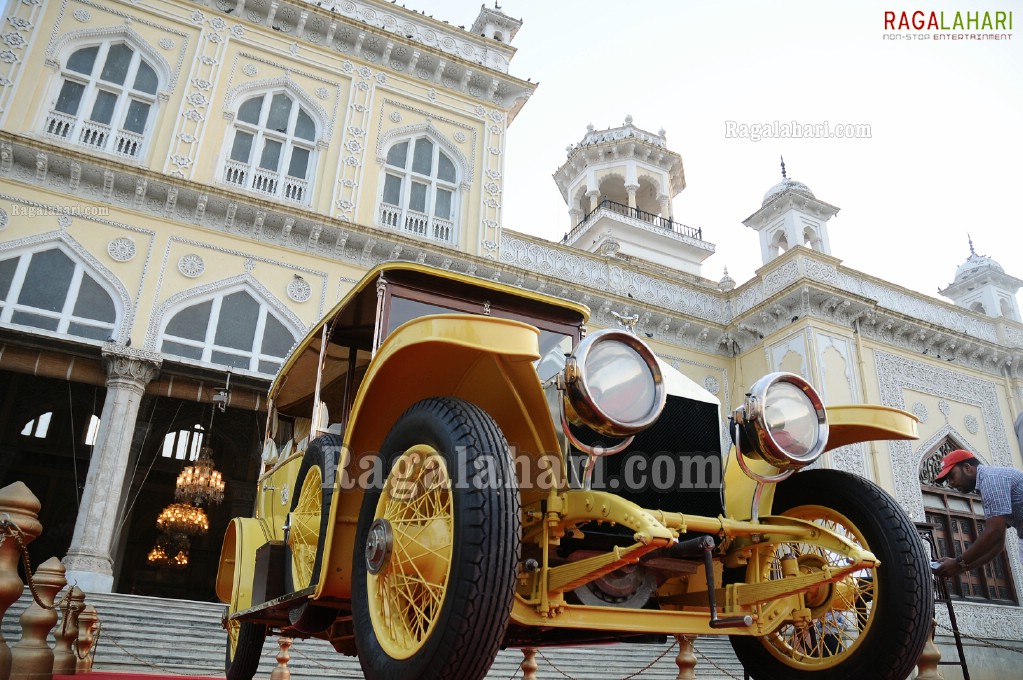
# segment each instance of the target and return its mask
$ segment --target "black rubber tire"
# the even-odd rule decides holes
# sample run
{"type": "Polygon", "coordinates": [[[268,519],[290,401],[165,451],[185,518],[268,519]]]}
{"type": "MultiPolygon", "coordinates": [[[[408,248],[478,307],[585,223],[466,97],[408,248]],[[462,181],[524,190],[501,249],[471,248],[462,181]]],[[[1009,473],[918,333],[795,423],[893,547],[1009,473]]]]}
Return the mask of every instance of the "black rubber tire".
{"type": "Polygon", "coordinates": [[[232,656],[232,647],[230,637],[227,641],[225,661],[225,670],[226,680],[250,680],[256,675],[267,632],[266,625],[249,622],[242,622],[238,629],[238,639],[232,656]]]}
{"type": "MultiPolygon", "coordinates": [[[[314,467],[319,469],[323,481],[320,523],[314,564],[309,583],[296,583],[290,541],[286,547],[285,568],[284,572],[286,592],[295,592],[318,582],[323,560],[324,542],[334,490],[333,485],[342,449],[342,438],[334,434],[324,434],[311,441],[305,453],[296,479],[291,506],[292,513],[298,506],[303,485],[309,473],[314,467]]],[[[325,631],[337,617],[337,609],[317,607],[309,603],[303,603],[289,611],[290,625],[301,633],[315,634],[325,631]]]]}
{"type": "Polygon", "coordinates": [[[426,399],[410,407],[393,426],[380,451],[385,470],[390,470],[396,458],[414,445],[429,445],[443,456],[451,478],[452,556],[440,611],[430,634],[415,654],[406,659],[394,659],[379,645],[370,613],[365,552],[367,537],[382,489],[367,489],[361,509],[354,552],[352,605],[356,646],[366,680],[447,680],[482,680],[496,657],[508,625],[515,588],[521,540],[520,500],[507,442],[494,420],[477,406],[462,400],[448,397],[426,399]],[[476,484],[473,471],[486,469],[487,484],[476,484]]]}
{"type": "Polygon", "coordinates": [[[763,639],[746,636],[729,636],[738,659],[755,680],[844,680],[848,679],[905,680],[912,672],[927,639],[933,612],[932,578],[921,539],[913,523],[894,499],[880,487],[860,477],[843,471],[822,469],[800,472],[778,486],[772,514],[780,514],[801,506],[825,506],[845,516],[863,537],[866,545],[882,562],[875,572],[872,619],[859,645],[847,653],[848,657],[831,667],[814,670],[789,667],[769,652],[763,639]]]}

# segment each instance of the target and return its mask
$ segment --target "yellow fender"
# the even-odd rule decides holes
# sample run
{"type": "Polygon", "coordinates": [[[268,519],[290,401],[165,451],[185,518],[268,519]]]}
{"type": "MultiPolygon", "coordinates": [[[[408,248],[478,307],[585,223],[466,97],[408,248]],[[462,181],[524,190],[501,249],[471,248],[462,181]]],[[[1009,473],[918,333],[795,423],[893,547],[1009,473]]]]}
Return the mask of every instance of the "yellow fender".
{"type": "MultiPolygon", "coordinates": [[[[393,425],[408,407],[423,399],[436,396],[454,396],[476,404],[495,419],[512,448],[512,456],[527,456],[534,462],[546,454],[558,454],[560,447],[551,418],[534,418],[534,413],[548,414],[548,406],[532,363],[538,359],[538,329],[525,323],[493,317],[443,314],[418,318],[393,331],[374,356],[356,398],[346,430],[346,447],[339,470],[356,478],[363,469],[359,461],[376,454],[393,425]]],[[[328,524],[321,580],[314,598],[349,598],[351,591],[350,577],[356,528],[364,491],[349,478],[339,478],[328,524]]],[[[553,470],[555,487],[562,483],[561,468],[553,470]]],[[[537,499],[546,496],[550,489],[532,491],[537,499]]],[[[522,501],[530,503],[533,497],[527,494],[522,501]]]]}
{"type": "MultiPolygon", "coordinates": [[[[829,429],[829,435],[826,451],[850,444],[878,440],[902,440],[918,438],[917,419],[913,414],[897,408],[868,404],[853,404],[826,407],[829,429]]],[[[736,452],[734,445],[729,452],[725,477],[726,495],[726,516],[738,519],[749,519],[752,515],[752,503],[757,484],[743,472],[735,458],[736,452]]],[[[762,516],[771,514],[775,485],[769,484],[762,491],[757,513],[762,516]]],[[[766,476],[777,475],[781,470],[763,461],[747,459],[746,463],[754,472],[766,476]]]]}
{"type": "Polygon", "coordinates": [[[229,606],[229,614],[252,607],[252,590],[254,578],[255,558],[256,550],[267,542],[265,525],[260,519],[239,517],[231,520],[225,533],[215,585],[215,589],[218,599],[229,606]]]}

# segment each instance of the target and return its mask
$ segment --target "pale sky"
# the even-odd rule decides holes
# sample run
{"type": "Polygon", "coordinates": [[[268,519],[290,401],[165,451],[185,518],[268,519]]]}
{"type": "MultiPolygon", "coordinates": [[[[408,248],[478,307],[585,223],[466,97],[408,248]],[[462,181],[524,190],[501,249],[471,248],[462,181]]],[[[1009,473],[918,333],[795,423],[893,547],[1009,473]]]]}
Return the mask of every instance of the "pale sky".
{"type": "MultiPolygon", "coordinates": [[[[757,1],[667,0],[498,0],[503,12],[524,22],[512,43],[518,50],[509,72],[541,84],[508,130],[503,226],[558,241],[570,226],[566,206],[551,175],[566,159],[565,146],[581,141],[589,122],[599,129],[619,126],[630,113],[636,126],[651,132],[666,129],[668,146],[683,156],[687,187],[673,202],[676,220],[703,230],[703,237],[718,249],[704,264],[703,276],[718,281],[725,267],[740,285],[762,264],[757,234],[741,222],[759,208],[765,191],[780,179],[779,156],[784,155],[789,177],[806,183],[818,198],[842,209],[829,223],[832,254],[853,268],[929,295],[946,286],[968,254],[968,232],[978,253],[994,257],[1011,276],[1023,277],[1023,6],[1009,1],[934,0],[924,3],[818,0],[757,1]],[[945,11],[948,24],[956,11],[1014,11],[1011,41],[884,41],[884,11],[945,11]],[[724,131],[728,122],[866,123],[871,128],[871,139],[728,139],[724,131]]],[[[480,0],[404,0],[404,4],[456,25],[470,26],[479,12],[480,0]]]]}

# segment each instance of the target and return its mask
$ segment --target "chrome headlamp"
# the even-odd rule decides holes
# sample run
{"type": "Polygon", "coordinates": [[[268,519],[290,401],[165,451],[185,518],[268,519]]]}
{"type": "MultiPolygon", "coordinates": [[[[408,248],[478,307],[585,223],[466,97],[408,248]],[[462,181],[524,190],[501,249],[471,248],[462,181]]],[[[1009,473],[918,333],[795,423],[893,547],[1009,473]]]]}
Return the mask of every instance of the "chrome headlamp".
{"type": "Polygon", "coordinates": [[[740,447],[743,455],[765,461],[783,470],[796,470],[812,463],[824,452],[829,434],[825,409],[819,396],[806,380],[792,373],[777,372],[765,376],[756,382],[747,396],[744,405],[736,409],[734,417],[740,428],[740,447]]]}
{"type": "Polygon", "coordinates": [[[572,424],[585,426],[606,436],[621,437],[633,435],[645,429],[655,422],[665,404],[666,392],[661,372],[654,354],[640,339],[622,330],[609,329],[592,333],[580,342],[567,360],[563,383],[565,391],[565,415],[572,424]]]}

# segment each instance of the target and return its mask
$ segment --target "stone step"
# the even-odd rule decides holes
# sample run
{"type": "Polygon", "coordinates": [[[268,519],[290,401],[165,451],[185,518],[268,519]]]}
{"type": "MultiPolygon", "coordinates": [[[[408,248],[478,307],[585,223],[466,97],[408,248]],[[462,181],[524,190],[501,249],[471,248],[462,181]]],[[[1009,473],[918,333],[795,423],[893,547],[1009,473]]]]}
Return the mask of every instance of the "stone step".
{"type": "MultiPolygon", "coordinates": [[[[95,671],[120,674],[137,673],[183,676],[223,676],[226,636],[221,624],[225,606],[215,603],[114,594],[89,594],[85,602],[97,607],[102,625],[94,666],[95,671]]],[[[643,680],[675,680],[679,672],[675,660],[679,649],[673,640],[662,644],[614,644],[584,647],[542,648],[536,655],[537,677],[543,680],[620,680],[627,677],[643,680]]],[[[358,659],[339,654],[326,642],[319,640],[296,640],[290,650],[289,669],[294,680],[320,680],[324,678],[363,678],[358,659]]],[[[695,643],[697,658],[697,677],[743,679],[743,670],[734,655],[725,636],[698,638],[695,643]]],[[[487,680],[509,680],[521,676],[522,652],[516,648],[500,651],[487,680]]],[[[12,646],[20,637],[18,618],[32,596],[26,591],[22,598],[9,609],[3,620],[3,635],[12,646]]],[[[267,679],[275,666],[278,649],[276,638],[268,638],[256,678],[267,679]]]]}

